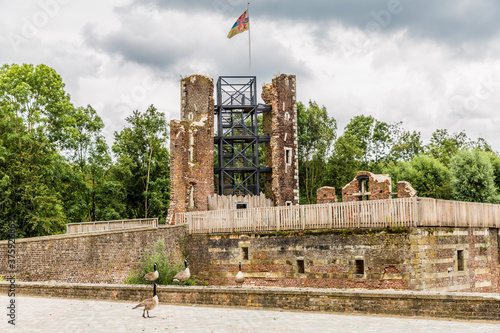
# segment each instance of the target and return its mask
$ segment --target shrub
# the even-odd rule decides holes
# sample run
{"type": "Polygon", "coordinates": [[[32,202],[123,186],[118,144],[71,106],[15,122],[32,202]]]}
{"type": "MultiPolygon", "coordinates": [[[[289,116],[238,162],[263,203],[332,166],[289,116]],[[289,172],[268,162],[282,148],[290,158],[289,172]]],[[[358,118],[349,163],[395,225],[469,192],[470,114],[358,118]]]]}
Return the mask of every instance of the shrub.
{"type": "MultiPolygon", "coordinates": [[[[157,263],[157,269],[160,277],[155,282],[158,284],[163,285],[180,284],[172,281],[173,277],[179,272],[184,269],[184,264],[182,260],[175,263],[171,263],[171,256],[167,253],[165,244],[163,239],[159,239],[154,245],[152,254],[146,248],[141,259],[142,270],[133,271],[125,281],[126,284],[151,284],[150,281],[143,279],[143,276],[147,273],[154,271],[154,263],[157,263]]],[[[188,280],[183,284],[195,284],[195,282],[188,280]]]]}
{"type": "Polygon", "coordinates": [[[452,161],[451,169],[453,173],[452,186],[453,195],[456,200],[472,202],[497,203],[500,201],[495,185],[495,175],[489,155],[485,152],[478,150],[462,150],[456,154],[452,161]]]}

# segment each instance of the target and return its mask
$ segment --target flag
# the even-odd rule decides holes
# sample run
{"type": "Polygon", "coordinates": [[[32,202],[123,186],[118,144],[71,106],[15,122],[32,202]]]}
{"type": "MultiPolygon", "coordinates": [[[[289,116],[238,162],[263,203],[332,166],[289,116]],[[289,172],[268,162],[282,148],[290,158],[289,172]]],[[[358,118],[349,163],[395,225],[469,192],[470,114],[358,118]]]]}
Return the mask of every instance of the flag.
{"type": "Polygon", "coordinates": [[[248,10],[242,14],[234,24],[227,36],[227,38],[231,38],[234,36],[247,30],[249,30],[249,18],[247,15],[248,10]]]}

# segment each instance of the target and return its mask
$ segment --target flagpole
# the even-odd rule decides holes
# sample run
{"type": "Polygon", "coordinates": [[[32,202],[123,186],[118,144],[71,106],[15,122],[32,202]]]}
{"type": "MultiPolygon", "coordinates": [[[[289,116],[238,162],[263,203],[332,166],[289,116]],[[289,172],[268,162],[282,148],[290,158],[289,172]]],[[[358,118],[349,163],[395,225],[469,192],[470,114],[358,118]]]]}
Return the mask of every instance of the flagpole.
{"type": "Polygon", "coordinates": [[[249,76],[251,76],[251,45],[250,30],[251,32],[250,25],[250,20],[249,9],[249,5],[250,3],[248,2],[247,8],[247,12],[249,28],[248,30],[249,32],[248,36],[249,34],[249,76]]]}

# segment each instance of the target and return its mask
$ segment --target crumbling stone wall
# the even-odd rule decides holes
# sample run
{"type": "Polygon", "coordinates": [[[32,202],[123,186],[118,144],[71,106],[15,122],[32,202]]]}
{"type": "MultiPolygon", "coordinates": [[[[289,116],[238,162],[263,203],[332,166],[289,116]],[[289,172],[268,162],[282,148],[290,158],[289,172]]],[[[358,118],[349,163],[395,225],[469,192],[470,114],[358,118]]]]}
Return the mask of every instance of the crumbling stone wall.
{"type": "Polygon", "coordinates": [[[389,289],[427,291],[498,292],[498,229],[488,228],[426,228],[418,227],[392,232],[388,230],[362,230],[349,232],[335,231],[314,234],[300,233],[278,236],[274,234],[189,235],[185,242],[193,273],[200,279],[215,285],[235,285],[234,277],[238,270],[238,263],[242,261],[242,269],[246,276],[245,285],[291,287],[389,289]]]}
{"type": "Polygon", "coordinates": [[[498,292],[499,275],[498,260],[498,229],[488,228],[415,228],[411,242],[413,263],[416,274],[412,284],[414,290],[421,290],[441,292],[457,291],[476,292],[498,292]]]}
{"type": "Polygon", "coordinates": [[[242,262],[242,269],[246,276],[245,285],[262,286],[333,288],[398,289],[410,289],[409,283],[413,275],[413,269],[411,261],[410,238],[408,234],[390,234],[374,231],[367,235],[334,233],[276,236],[272,235],[189,235],[186,240],[186,247],[190,259],[202,258],[201,270],[193,262],[191,271],[198,278],[214,285],[235,285],[234,277],[238,270],[238,263],[242,262]],[[192,247],[191,244],[204,244],[204,247],[192,247]]]}
{"type": "Polygon", "coordinates": [[[336,194],[335,191],[335,187],[331,187],[326,186],[319,188],[317,191],[317,204],[328,203],[332,203],[337,202],[336,194]]]}
{"type": "Polygon", "coordinates": [[[213,147],[214,121],[213,80],[205,76],[199,75],[193,75],[181,80],[181,120],[171,120],[170,147],[171,158],[170,165],[171,202],[166,220],[167,225],[175,223],[175,214],[179,212],[208,210],[208,196],[214,193],[213,147]]]}
{"type": "Polygon", "coordinates": [[[264,114],[263,125],[263,134],[271,136],[270,142],[266,145],[266,164],[272,168],[272,173],[267,176],[266,196],[273,199],[276,206],[293,205],[297,205],[299,200],[298,167],[297,126],[296,93],[296,80],[295,75],[290,75],[282,74],[275,77],[272,82],[264,85],[262,93],[262,98],[267,105],[271,105],[273,111],[269,114],[264,114]]]}
{"type": "Polygon", "coordinates": [[[401,181],[397,183],[397,193],[398,198],[402,198],[417,197],[417,193],[416,191],[409,182],[405,181],[401,181]]]}
{"type": "Polygon", "coordinates": [[[365,171],[359,171],[353,181],[342,188],[342,202],[359,201],[365,199],[374,200],[387,199],[391,199],[391,178],[387,175],[380,175],[365,171]],[[368,182],[364,184],[369,188],[361,188],[365,178],[368,182]]]}

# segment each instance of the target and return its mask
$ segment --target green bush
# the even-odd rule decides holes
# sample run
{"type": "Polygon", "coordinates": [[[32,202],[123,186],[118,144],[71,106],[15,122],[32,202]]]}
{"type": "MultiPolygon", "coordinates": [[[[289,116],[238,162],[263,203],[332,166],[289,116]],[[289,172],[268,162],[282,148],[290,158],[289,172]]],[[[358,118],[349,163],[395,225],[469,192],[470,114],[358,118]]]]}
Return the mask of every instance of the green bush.
{"type": "MultiPolygon", "coordinates": [[[[159,275],[158,279],[154,282],[158,284],[163,285],[180,284],[172,281],[173,277],[179,272],[184,269],[184,264],[182,260],[176,263],[171,263],[170,254],[167,253],[165,244],[163,239],[159,239],[154,245],[152,254],[146,249],[141,260],[142,269],[137,271],[133,271],[125,281],[126,284],[149,284],[153,283],[142,278],[147,273],[154,271],[154,263],[157,263],[157,268],[159,275]]],[[[196,283],[190,279],[182,284],[188,285],[196,283]]]]}

